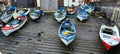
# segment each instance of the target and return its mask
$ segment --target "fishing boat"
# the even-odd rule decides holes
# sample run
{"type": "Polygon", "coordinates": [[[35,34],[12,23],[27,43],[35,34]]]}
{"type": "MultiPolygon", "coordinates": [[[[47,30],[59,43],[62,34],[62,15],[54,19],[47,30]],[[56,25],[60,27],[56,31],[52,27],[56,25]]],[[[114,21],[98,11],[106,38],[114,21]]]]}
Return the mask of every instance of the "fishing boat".
{"type": "Polygon", "coordinates": [[[59,22],[61,22],[66,16],[66,12],[64,8],[62,7],[60,7],[54,14],[55,19],[59,22]]]}
{"type": "Polygon", "coordinates": [[[41,14],[42,15],[41,13],[40,15],[40,10],[38,9],[34,9],[32,10],[31,10],[29,14],[32,20],[33,19],[34,20],[39,18],[41,14]]]}
{"type": "Polygon", "coordinates": [[[92,6],[89,4],[83,4],[79,7],[82,9],[85,9],[86,12],[90,13],[94,10],[94,6],[92,6]]]}
{"type": "Polygon", "coordinates": [[[99,36],[100,34],[100,38],[103,44],[107,50],[108,51],[114,46],[118,45],[120,41],[119,31],[117,26],[113,25],[115,26],[108,26],[103,24],[100,29],[99,36]]]}
{"type": "Polygon", "coordinates": [[[13,13],[13,18],[17,18],[19,16],[23,13],[25,13],[25,15],[28,15],[29,11],[30,13],[30,8],[22,8],[18,10],[18,8],[14,14],[13,13]]]}
{"type": "Polygon", "coordinates": [[[74,14],[76,11],[76,7],[73,5],[71,5],[71,6],[67,8],[67,12],[70,14],[74,14]]]}
{"type": "Polygon", "coordinates": [[[67,20],[67,21],[62,22],[62,24],[60,25],[58,33],[59,35],[60,40],[67,46],[75,39],[76,33],[76,29],[73,23],[67,20]]]}
{"type": "Polygon", "coordinates": [[[81,21],[88,19],[88,15],[89,16],[87,12],[86,13],[85,9],[78,11],[77,16],[77,18],[81,21]]]}
{"type": "Polygon", "coordinates": [[[14,19],[7,24],[1,28],[2,31],[5,36],[8,36],[12,33],[16,31],[22,27],[26,22],[27,20],[27,16],[19,16],[15,19],[14,19]]]}
{"type": "Polygon", "coordinates": [[[17,11],[16,10],[14,7],[10,6],[9,8],[11,9],[12,7],[12,10],[5,10],[0,19],[0,21],[5,22],[3,23],[8,23],[12,18],[13,14],[17,11]]]}

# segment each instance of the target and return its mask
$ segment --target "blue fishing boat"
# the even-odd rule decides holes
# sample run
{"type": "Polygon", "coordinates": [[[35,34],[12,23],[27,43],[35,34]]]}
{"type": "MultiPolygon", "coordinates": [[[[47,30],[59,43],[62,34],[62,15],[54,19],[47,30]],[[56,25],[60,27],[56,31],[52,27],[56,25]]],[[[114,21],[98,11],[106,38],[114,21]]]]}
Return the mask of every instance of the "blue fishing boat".
{"type": "Polygon", "coordinates": [[[67,13],[66,12],[64,8],[62,7],[60,7],[54,14],[55,19],[59,22],[60,22],[65,18],[67,13]]]}
{"type": "Polygon", "coordinates": [[[77,18],[81,21],[88,19],[88,15],[89,17],[88,13],[84,10],[86,9],[81,9],[83,10],[78,11],[77,16],[77,18]]]}
{"type": "Polygon", "coordinates": [[[75,39],[76,33],[76,29],[73,23],[68,20],[63,22],[61,23],[63,24],[61,24],[58,32],[59,36],[59,37],[63,43],[67,46],[75,39]]]}
{"type": "Polygon", "coordinates": [[[92,6],[89,4],[83,4],[79,7],[82,9],[85,9],[86,12],[90,13],[94,10],[94,6],[92,6]]]}

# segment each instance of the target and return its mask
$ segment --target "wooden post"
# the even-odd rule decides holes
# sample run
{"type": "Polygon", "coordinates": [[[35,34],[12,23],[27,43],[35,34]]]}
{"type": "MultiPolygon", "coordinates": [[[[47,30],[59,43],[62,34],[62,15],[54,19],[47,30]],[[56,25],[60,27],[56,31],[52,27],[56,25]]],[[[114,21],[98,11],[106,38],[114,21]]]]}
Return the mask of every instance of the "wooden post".
{"type": "Polygon", "coordinates": [[[37,1],[35,0],[34,1],[34,5],[36,8],[37,4],[37,1]]]}

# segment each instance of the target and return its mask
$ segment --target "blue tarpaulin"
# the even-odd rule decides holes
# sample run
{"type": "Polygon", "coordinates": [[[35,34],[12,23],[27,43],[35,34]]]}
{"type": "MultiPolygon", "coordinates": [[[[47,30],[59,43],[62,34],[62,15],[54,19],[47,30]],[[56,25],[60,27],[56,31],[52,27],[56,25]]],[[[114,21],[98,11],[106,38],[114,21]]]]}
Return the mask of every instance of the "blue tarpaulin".
{"type": "Polygon", "coordinates": [[[23,16],[26,16],[25,13],[20,14],[23,16]]]}
{"type": "Polygon", "coordinates": [[[43,12],[43,10],[40,10],[40,14],[44,13],[43,12]]]}
{"type": "Polygon", "coordinates": [[[9,6],[8,10],[13,11],[15,10],[15,7],[11,6],[9,6]]]}

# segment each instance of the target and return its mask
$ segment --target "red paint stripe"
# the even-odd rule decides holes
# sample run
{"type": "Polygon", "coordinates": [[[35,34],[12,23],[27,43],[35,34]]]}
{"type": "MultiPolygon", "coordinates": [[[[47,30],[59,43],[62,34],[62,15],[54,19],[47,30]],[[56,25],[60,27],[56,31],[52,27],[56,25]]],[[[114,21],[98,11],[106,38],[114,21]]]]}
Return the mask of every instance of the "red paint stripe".
{"type": "Polygon", "coordinates": [[[108,52],[112,46],[109,45],[102,40],[101,40],[103,44],[107,50],[108,52]]]}
{"type": "MultiPolygon", "coordinates": [[[[15,28],[17,27],[8,27],[4,26],[0,29],[3,30],[10,30],[15,28]]],[[[27,18],[27,16],[24,17],[27,18]]]]}

